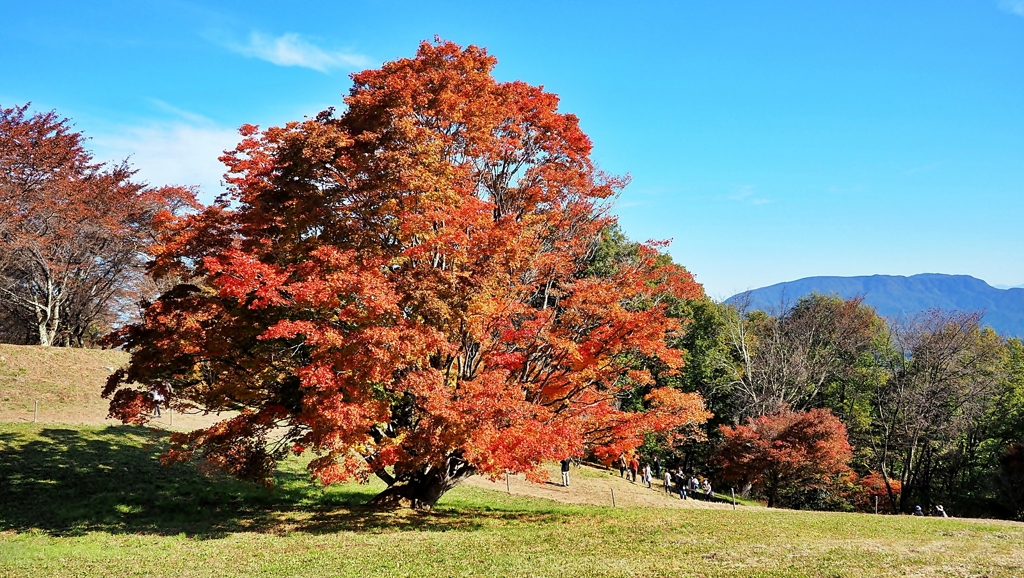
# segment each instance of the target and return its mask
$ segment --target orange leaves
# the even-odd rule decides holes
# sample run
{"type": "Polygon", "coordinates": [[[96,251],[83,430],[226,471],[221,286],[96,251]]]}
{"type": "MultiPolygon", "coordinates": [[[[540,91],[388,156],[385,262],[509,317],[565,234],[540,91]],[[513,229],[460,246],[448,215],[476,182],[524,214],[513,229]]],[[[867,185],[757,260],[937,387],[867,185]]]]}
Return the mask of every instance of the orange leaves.
{"type": "Polygon", "coordinates": [[[251,308],[261,308],[288,303],[280,291],[282,283],[288,278],[288,274],[278,267],[260,261],[239,251],[231,250],[218,257],[207,257],[204,261],[205,268],[213,277],[213,284],[219,291],[221,296],[236,299],[239,304],[245,304],[251,308]]]}
{"type": "Polygon", "coordinates": [[[112,398],[108,414],[109,418],[118,419],[125,423],[136,425],[143,425],[149,421],[150,414],[153,410],[153,401],[151,397],[140,391],[132,389],[120,389],[112,398]]]}
{"type": "Polygon", "coordinates": [[[848,442],[846,429],[842,422],[827,409],[814,409],[803,413],[785,409],[774,414],[747,419],[747,425],[719,426],[725,439],[718,453],[724,476],[728,479],[741,480],[766,488],[769,496],[769,506],[774,506],[780,488],[797,483],[810,488],[830,481],[836,476],[848,470],[848,463],[852,456],[852,448],[848,442]]]}

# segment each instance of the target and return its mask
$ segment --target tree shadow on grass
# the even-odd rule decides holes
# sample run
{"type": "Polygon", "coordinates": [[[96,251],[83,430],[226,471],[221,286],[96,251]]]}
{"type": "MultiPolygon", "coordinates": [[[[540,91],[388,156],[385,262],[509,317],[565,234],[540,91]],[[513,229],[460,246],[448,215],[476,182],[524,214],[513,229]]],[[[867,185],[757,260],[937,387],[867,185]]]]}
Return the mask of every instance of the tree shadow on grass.
{"type": "Polygon", "coordinates": [[[128,426],[113,426],[98,430],[54,428],[0,434],[0,531],[41,531],[54,535],[77,535],[92,531],[170,535],[183,533],[197,538],[217,538],[233,532],[297,532],[324,533],[340,531],[381,532],[409,530],[430,531],[470,531],[489,523],[545,516],[536,512],[480,510],[443,510],[426,513],[376,511],[363,506],[376,492],[367,486],[349,485],[342,491],[323,492],[300,471],[278,471],[274,490],[219,476],[203,475],[190,463],[162,467],[157,458],[166,448],[167,432],[128,426]]]}

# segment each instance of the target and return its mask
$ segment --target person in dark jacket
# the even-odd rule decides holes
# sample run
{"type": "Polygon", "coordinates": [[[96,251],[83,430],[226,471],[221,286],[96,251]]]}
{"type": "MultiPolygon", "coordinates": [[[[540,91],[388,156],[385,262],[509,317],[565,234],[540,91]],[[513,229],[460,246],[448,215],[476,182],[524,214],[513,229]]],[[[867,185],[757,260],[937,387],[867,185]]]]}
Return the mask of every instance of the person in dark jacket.
{"type": "Polygon", "coordinates": [[[571,460],[569,456],[561,461],[561,466],[562,482],[564,487],[569,487],[569,476],[571,460]]]}

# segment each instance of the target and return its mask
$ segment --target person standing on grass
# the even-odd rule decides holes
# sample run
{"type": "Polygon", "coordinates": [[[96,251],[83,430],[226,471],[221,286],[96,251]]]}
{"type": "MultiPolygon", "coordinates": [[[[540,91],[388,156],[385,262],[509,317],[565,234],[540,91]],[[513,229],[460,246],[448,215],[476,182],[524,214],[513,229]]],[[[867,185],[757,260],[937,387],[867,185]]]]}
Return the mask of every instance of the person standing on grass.
{"type": "Polygon", "coordinates": [[[708,479],[705,479],[703,485],[703,490],[707,501],[710,502],[714,501],[714,494],[712,488],[708,479]]]}
{"type": "Polygon", "coordinates": [[[672,475],[670,470],[667,467],[664,472],[663,480],[664,482],[664,489],[666,493],[671,493],[671,481],[672,475]]]}
{"type": "Polygon", "coordinates": [[[562,483],[564,487],[569,487],[569,475],[570,469],[571,459],[567,457],[561,461],[561,465],[562,483]]]}
{"type": "Polygon", "coordinates": [[[160,405],[164,401],[164,397],[157,385],[152,388],[152,396],[154,403],[153,416],[158,418],[162,417],[160,405]]]}
{"type": "Polygon", "coordinates": [[[686,475],[683,471],[682,467],[680,467],[676,475],[680,498],[682,500],[687,500],[687,493],[688,479],[686,475]]]}
{"type": "Polygon", "coordinates": [[[629,468],[631,475],[631,481],[636,484],[636,479],[639,468],[639,461],[635,455],[631,457],[629,464],[629,468]]]}
{"type": "Polygon", "coordinates": [[[699,481],[696,475],[694,475],[690,478],[689,485],[689,492],[696,500],[696,495],[699,488],[699,481]]]}
{"type": "Polygon", "coordinates": [[[648,488],[651,489],[652,487],[652,469],[649,463],[644,466],[644,480],[648,488]]]}
{"type": "Polygon", "coordinates": [[[620,478],[624,478],[626,472],[628,467],[627,459],[626,458],[625,453],[621,453],[618,461],[619,465],[620,474],[620,478]]]}
{"type": "Polygon", "coordinates": [[[661,466],[660,461],[658,456],[654,456],[653,460],[653,464],[654,474],[660,476],[661,474],[661,466]]]}

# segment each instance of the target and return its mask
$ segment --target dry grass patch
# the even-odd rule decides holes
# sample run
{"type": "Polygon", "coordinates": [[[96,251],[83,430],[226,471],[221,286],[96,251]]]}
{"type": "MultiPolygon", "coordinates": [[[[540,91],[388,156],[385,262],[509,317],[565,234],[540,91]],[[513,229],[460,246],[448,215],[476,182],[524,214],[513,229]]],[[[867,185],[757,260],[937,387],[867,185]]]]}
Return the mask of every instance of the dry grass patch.
{"type": "Polygon", "coordinates": [[[107,402],[99,396],[109,374],[128,362],[128,355],[122,351],[10,345],[0,344],[0,422],[27,422],[33,419],[34,403],[38,402],[39,422],[85,423],[102,423],[107,413],[107,402]]]}
{"type": "MultiPolygon", "coordinates": [[[[52,424],[107,425],[115,423],[107,418],[109,402],[99,396],[111,372],[127,364],[129,357],[124,351],[12,345],[0,344],[0,423],[29,423],[36,419],[39,423],[52,424]],[[38,402],[38,416],[33,414],[38,402]]],[[[217,415],[206,415],[198,411],[187,414],[169,413],[165,411],[161,418],[153,420],[152,426],[164,429],[195,429],[208,426],[224,418],[217,415]]]]}

